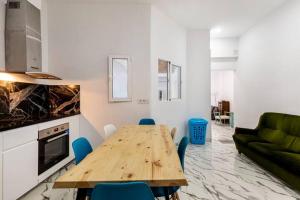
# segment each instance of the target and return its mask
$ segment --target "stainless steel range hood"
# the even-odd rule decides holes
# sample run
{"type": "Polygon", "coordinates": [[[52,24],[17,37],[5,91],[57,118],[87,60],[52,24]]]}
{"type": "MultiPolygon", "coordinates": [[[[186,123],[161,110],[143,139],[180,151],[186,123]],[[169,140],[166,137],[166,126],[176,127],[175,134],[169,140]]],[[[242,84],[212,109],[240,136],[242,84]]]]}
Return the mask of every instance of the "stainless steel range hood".
{"type": "Polygon", "coordinates": [[[6,64],[5,71],[12,73],[25,73],[33,78],[46,79],[54,79],[59,80],[60,78],[42,72],[42,56],[41,29],[40,10],[26,0],[8,0],[6,8],[6,18],[5,41],[5,56],[6,64]]]}

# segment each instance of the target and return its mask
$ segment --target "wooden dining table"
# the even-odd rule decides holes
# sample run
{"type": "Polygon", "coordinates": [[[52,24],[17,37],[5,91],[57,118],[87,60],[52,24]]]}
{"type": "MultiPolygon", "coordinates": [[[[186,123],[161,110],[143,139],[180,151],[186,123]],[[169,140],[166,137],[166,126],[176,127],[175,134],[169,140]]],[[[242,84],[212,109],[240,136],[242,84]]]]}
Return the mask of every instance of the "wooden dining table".
{"type": "Polygon", "coordinates": [[[167,126],[163,125],[125,125],[119,129],[77,165],[69,170],[55,181],[53,188],[94,188],[97,183],[104,183],[142,181],[153,187],[168,186],[187,186],[188,184],[183,172],[175,144],[172,139],[167,126]]]}

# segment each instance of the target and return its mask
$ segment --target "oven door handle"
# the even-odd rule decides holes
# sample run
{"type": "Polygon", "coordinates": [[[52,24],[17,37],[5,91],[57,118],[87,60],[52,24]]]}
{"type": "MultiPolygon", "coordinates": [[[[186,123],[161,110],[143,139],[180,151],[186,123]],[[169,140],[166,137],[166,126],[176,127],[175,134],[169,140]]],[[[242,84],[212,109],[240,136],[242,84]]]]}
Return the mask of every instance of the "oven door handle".
{"type": "Polygon", "coordinates": [[[61,135],[57,136],[47,140],[46,142],[48,143],[58,139],[67,135],[69,135],[68,131],[67,133],[65,133],[61,135]]]}

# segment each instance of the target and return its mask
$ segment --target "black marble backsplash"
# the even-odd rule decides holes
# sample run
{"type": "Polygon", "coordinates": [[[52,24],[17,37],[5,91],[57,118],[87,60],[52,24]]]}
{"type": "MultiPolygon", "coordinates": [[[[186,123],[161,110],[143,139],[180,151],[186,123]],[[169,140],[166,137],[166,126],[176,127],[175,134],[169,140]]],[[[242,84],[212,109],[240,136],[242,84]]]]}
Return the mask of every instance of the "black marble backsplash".
{"type": "Polygon", "coordinates": [[[0,131],[6,130],[29,125],[75,115],[80,113],[80,85],[48,85],[14,82],[0,81],[0,131]]]}

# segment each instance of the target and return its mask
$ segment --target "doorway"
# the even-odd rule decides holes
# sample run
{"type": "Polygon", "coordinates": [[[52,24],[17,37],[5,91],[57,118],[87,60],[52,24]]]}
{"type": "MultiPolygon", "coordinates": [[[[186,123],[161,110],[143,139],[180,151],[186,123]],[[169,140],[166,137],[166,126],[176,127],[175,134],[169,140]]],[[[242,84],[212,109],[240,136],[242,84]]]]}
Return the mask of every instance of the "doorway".
{"type": "Polygon", "coordinates": [[[239,41],[238,38],[211,38],[210,49],[211,47],[211,112],[212,126],[216,129],[220,129],[218,135],[213,131],[212,137],[218,140],[219,137],[223,137],[219,133],[226,132],[225,129],[229,132],[233,132],[235,118],[234,113],[234,87],[235,71],[237,66],[238,56],[238,46],[239,41]]]}

